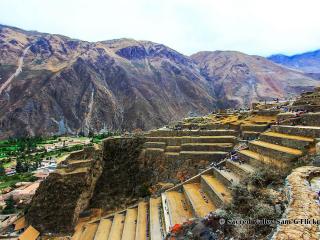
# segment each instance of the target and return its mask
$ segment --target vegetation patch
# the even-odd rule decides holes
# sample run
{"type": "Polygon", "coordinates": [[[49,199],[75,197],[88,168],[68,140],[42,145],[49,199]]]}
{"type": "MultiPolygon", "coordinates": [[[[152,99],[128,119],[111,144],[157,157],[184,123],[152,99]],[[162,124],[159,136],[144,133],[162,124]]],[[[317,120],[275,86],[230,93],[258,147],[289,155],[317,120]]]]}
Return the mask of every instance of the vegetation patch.
{"type": "Polygon", "coordinates": [[[0,190],[4,189],[8,187],[14,187],[15,184],[19,182],[33,182],[37,180],[37,178],[33,176],[33,174],[29,172],[30,173],[23,173],[17,174],[10,176],[0,176],[0,190]]]}

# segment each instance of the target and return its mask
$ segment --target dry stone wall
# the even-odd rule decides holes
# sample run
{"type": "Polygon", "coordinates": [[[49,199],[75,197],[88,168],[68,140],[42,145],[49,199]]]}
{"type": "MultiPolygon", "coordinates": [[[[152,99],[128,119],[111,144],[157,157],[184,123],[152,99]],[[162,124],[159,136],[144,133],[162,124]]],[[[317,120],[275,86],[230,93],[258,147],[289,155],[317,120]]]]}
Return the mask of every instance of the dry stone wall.
{"type": "MultiPolygon", "coordinates": [[[[100,152],[91,148],[75,154],[76,159],[85,159],[90,161],[90,167],[75,169],[62,168],[53,173],[51,173],[47,179],[41,183],[33,198],[29,209],[26,215],[28,222],[41,232],[60,233],[68,233],[73,232],[74,227],[78,220],[80,212],[87,208],[95,187],[97,179],[99,178],[102,171],[100,152]]],[[[67,159],[72,161],[72,155],[67,159]]]]}
{"type": "Polygon", "coordinates": [[[320,167],[306,166],[295,169],[287,178],[287,182],[288,196],[289,203],[283,219],[280,220],[283,223],[288,220],[292,222],[289,224],[279,224],[277,230],[272,239],[275,240],[304,240],[319,239],[319,225],[313,223],[312,220],[316,220],[320,222],[320,209],[319,202],[317,202],[317,194],[311,189],[309,180],[313,177],[320,176],[320,167]],[[306,219],[312,222],[302,222],[304,223],[297,222],[301,219],[306,219]]]}

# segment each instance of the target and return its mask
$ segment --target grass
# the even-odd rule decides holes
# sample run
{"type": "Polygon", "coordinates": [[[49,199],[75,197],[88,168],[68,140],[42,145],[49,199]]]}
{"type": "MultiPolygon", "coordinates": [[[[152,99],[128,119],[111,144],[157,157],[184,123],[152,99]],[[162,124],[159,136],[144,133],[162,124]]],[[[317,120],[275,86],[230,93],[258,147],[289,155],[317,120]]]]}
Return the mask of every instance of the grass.
{"type": "Polygon", "coordinates": [[[21,174],[17,174],[10,176],[1,176],[0,179],[0,190],[1,190],[8,187],[13,187],[16,183],[21,182],[33,182],[38,179],[32,175],[34,174],[30,173],[19,173],[21,174]]]}
{"type": "Polygon", "coordinates": [[[9,161],[11,162],[4,163],[3,166],[4,168],[8,168],[12,166],[13,164],[14,166],[14,161],[9,161]]]}

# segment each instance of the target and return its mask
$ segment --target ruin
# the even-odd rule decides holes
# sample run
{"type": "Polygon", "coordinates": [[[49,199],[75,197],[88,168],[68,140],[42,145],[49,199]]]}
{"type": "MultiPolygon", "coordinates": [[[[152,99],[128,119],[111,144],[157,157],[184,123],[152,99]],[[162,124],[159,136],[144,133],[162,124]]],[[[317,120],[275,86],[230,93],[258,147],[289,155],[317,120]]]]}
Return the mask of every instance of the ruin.
{"type": "MultiPolygon", "coordinates": [[[[56,173],[52,174],[42,183],[33,200],[27,216],[28,222],[44,233],[58,233],[73,234],[72,240],[93,239],[97,240],[104,239],[149,239],[156,240],[165,239],[175,226],[193,219],[202,219],[233,201],[232,189],[263,166],[270,166],[281,171],[290,169],[314,151],[315,145],[320,137],[320,122],[307,117],[298,126],[293,120],[288,124],[278,123],[286,113],[281,113],[279,109],[264,109],[250,111],[212,114],[208,116],[189,118],[164,128],[137,135],[107,138],[99,149],[90,149],[72,154],[61,164],[56,173]],[[83,213],[91,209],[101,209],[101,214],[89,217],[83,213]]],[[[275,239],[282,239],[281,234],[286,234],[286,228],[279,227],[275,239]]],[[[313,227],[309,233],[310,239],[314,239],[320,233],[313,227]]],[[[300,215],[309,210],[302,208],[298,210],[300,215]]],[[[293,195],[300,189],[292,189],[293,195]]],[[[320,174],[317,168],[314,174],[320,174]]],[[[293,104],[298,104],[299,99],[293,104]]],[[[293,182],[288,178],[292,186],[293,182]]]]}

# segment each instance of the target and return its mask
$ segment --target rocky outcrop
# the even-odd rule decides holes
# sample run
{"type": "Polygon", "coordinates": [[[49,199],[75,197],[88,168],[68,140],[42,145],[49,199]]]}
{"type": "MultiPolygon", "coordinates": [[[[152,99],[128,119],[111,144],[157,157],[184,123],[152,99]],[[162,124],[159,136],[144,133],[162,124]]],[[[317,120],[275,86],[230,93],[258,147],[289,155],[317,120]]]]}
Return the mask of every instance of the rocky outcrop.
{"type": "Polygon", "coordinates": [[[89,162],[88,166],[78,166],[75,168],[66,166],[58,168],[55,173],[51,173],[47,179],[41,183],[34,196],[26,216],[29,223],[30,224],[43,233],[68,233],[72,232],[75,225],[77,223],[80,212],[87,208],[93,193],[96,182],[100,175],[102,170],[101,160],[99,152],[94,152],[92,148],[79,152],[75,153],[76,158],[72,159],[72,153],[65,162],[65,164],[72,163],[72,161],[79,161],[79,156],[83,162],[89,162]]]}
{"type": "Polygon", "coordinates": [[[316,221],[320,222],[320,211],[319,204],[317,201],[317,195],[310,187],[310,179],[316,176],[320,176],[320,167],[306,166],[295,169],[287,178],[287,187],[289,204],[284,215],[280,222],[284,224],[279,224],[277,230],[272,239],[275,240],[284,240],[319,239],[319,225],[316,221]],[[311,222],[299,222],[304,220],[311,222]]]}

